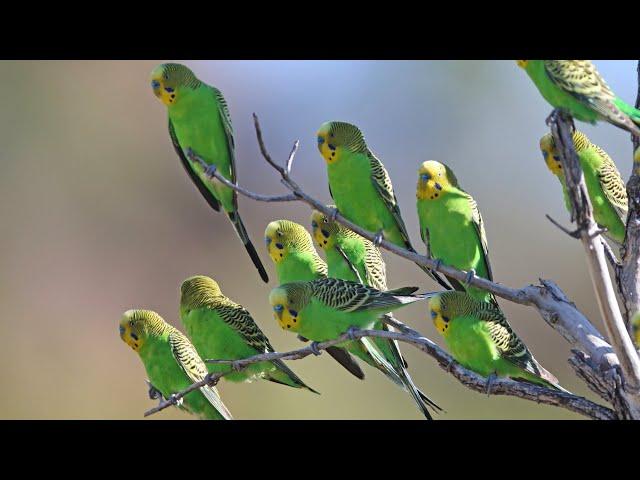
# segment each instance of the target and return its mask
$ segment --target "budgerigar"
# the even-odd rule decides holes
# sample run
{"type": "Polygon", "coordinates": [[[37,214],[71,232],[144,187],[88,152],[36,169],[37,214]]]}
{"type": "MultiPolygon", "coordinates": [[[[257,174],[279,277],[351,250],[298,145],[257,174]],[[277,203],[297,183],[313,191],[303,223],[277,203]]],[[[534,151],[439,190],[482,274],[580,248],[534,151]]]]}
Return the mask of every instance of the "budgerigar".
{"type": "MultiPolygon", "coordinates": [[[[157,313],[147,310],[127,310],[120,320],[119,330],[122,340],[138,354],[144,366],[151,385],[166,398],[188,387],[193,383],[203,380],[207,373],[207,368],[188,338],[175,328],[165,322],[157,313]]],[[[198,390],[188,393],[179,404],[180,408],[202,419],[232,419],[230,412],[222,401],[216,388],[211,386],[203,386],[198,390]]]]}
{"type": "MultiPolygon", "coordinates": [[[[424,300],[424,296],[412,295],[416,288],[409,287],[383,292],[361,284],[340,279],[327,278],[308,282],[299,282],[284,284],[272,290],[269,299],[273,309],[275,318],[284,330],[295,332],[311,340],[318,342],[334,339],[354,327],[369,329],[374,327],[380,316],[417,301],[424,300]]],[[[432,416],[426,407],[439,408],[435,403],[422,394],[417,393],[423,414],[430,420],[432,416]]]]}
{"type": "MultiPolygon", "coordinates": [[[[248,311],[225,296],[221,291],[218,283],[209,277],[197,275],[186,279],[181,286],[180,312],[185,331],[201,356],[207,359],[236,360],[274,351],[268,339],[255,322],[248,311]]],[[[316,393],[316,391],[309,387],[280,359],[270,362],[262,362],[250,365],[241,371],[234,371],[223,376],[227,380],[237,382],[251,381],[260,378],[297,388],[304,388],[316,393]]],[[[229,372],[232,367],[224,364],[206,363],[209,372],[229,372]]]]}
{"type": "MultiPolygon", "coordinates": [[[[575,130],[572,135],[575,150],[578,156],[583,171],[585,182],[592,205],[594,218],[599,225],[608,230],[603,234],[619,246],[624,242],[628,205],[626,186],[614,162],[604,150],[590,141],[582,132],[575,130]]],[[[562,186],[566,208],[571,213],[571,205],[568,195],[562,166],[553,136],[549,133],[542,137],[540,141],[540,147],[549,170],[558,177],[562,186]]]]}
{"type": "MultiPolygon", "coordinates": [[[[265,230],[265,241],[269,255],[275,266],[279,284],[304,281],[310,281],[327,277],[327,265],[320,257],[313,245],[312,238],[306,229],[301,225],[285,219],[270,222],[265,230]]],[[[360,379],[364,379],[364,373],[356,361],[351,356],[347,350],[337,347],[332,347],[326,351],[350,373],[360,379]]],[[[352,349],[356,348],[355,344],[351,345],[352,349]]]]}
{"type": "MultiPolygon", "coordinates": [[[[411,244],[388,173],[380,160],[369,149],[359,128],[349,123],[333,121],[324,123],[317,132],[318,148],[327,165],[330,193],[339,212],[347,219],[372,232],[392,243],[415,253],[411,244]]],[[[440,275],[420,266],[424,270],[443,287],[450,288],[440,275]]]]}
{"type": "MultiPolygon", "coordinates": [[[[428,256],[441,261],[448,266],[467,271],[474,271],[476,275],[493,281],[489,259],[487,239],[481,214],[473,197],[461,188],[452,170],[448,166],[433,160],[423,162],[419,169],[416,197],[421,236],[426,247],[428,256]]],[[[462,283],[452,278],[447,278],[457,291],[466,291],[475,298],[496,303],[494,296],[490,293],[462,283]]]]}
{"type": "Polygon", "coordinates": [[[235,147],[232,124],[227,104],[222,94],[218,89],[199,80],[189,68],[180,64],[169,63],[157,66],[151,73],[151,85],[154,93],[167,108],[169,121],[169,133],[176,152],[187,173],[209,205],[216,211],[224,210],[263,280],[268,283],[268,276],[254,247],[238,212],[237,195],[235,191],[216,179],[210,179],[208,175],[215,169],[231,182],[236,183],[235,156],[235,147]],[[199,157],[210,166],[205,169],[190,157],[190,153],[199,157]]]}
{"type": "MultiPolygon", "coordinates": [[[[386,277],[386,267],[380,251],[373,243],[348,229],[321,212],[314,210],[311,217],[313,236],[317,243],[324,250],[327,260],[329,277],[358,282],[383,291],[387,290],[386,277]]],[[[374,343],[367,348],[370,352],[374,347],[382,356],[385,362],[378,362],[377,367],[383,371],[391,380],[397,383],[409,392],[423,414],[429,416],[427,406],[433,404],[414,384],[406,368],[406,363],[400,351],[398,343],[392,340],[380,338],[364,339],[367,344],[374,343]]],[[[373,328],[383,330],[389,330],[388,326],[380,320],[376,320],[373,328]]]]}
{"type": "Polygon", "coordinates": [[[575,119],[592,124],[602,120],[606,121],[630,132],[640,139],[640,110],[629,105],[616,96],[600,75],[596,68],[590,60],[517,60],[518,65],[524,69],[532,80],[544,98],[554,107],[568,112],[575,119]]]}
{"type": "Polygon", "coordinates": [[[436,294],[429,299],[429,313],[436,328],[443,336],[447,347],[454,359],[465,367],[489,379],[489,383],[494,376],[504,377],[525,381],[567,392],[559,384],[558,379],[541,366],[532,355],[526,346],[513,331],[501,310],[491,303],[478,300],[463,292],[454,291],[436,294]]]}

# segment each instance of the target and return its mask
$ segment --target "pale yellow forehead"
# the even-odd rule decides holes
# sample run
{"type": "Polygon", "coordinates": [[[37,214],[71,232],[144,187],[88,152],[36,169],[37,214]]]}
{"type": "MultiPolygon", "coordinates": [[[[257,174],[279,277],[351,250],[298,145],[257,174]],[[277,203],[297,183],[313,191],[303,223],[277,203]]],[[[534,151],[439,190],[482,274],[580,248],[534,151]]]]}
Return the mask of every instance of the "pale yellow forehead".
{"type": "Polygon", "coordinates": [[[281,288],[277,288],[272,290],[269,296],[269,301],[272,306],[278,305],[279,304],[284,305],[288,303],[288,298],[285,290],[281,288]]]}
{"type": "Polygon", "coordinates": [[[555,147],[553,138],[551,134],[545,134],[540,140],[540,146],[541,150],[547,151],[551,151],[555,150],[555,147]]]}
{"type": "Polygon", "coordinates": [[[433,160],[429,160],[422,163],[419,169],[419,174],[427,173],[431,175],[444,174],[446,170],[443,164],[437,161],[433,160]]]}
{"type": "Polygon", "coordinates": [[[280,229],[280,225],[279,221],[273,221],[268,224],[265,230],[265,236],[269,237],[274,236],[279,229],[280,229]]]}

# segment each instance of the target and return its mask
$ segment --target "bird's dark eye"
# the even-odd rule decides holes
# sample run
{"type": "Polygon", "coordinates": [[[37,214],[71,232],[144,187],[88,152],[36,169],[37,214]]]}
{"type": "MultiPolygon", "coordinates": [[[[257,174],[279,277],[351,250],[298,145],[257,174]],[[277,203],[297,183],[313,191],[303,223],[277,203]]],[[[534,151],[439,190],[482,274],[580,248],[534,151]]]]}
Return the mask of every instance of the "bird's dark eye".
{"type": "Polygon", "coordinates": [[[134,324],[133,319],[132,321],[131,319],[129,323],[132,328],[134,324]]]}
{"type": "Polygon", "coordinates": [[[294,310],[291,310],[290,308],[289,313],[290,313],[292,317],[296,317],[298,316],[298,312],[294,310]]]}
{"type": "Polygon", "coordinates": [[[160,82],[159,82],[156,80],[152,80],[151,85],[153,89],[156,89],[160,87],[160,82]]]}
{"type": "Polygon", "coordinates": [[[281,250],[284,248],[283,244],[279,243],[277,243],[275,244],[276,248],[277,248],[281,250]]]}
{"type": "Polygon", "coordinates": [[[169,93],[175,92],[174,91],[174,89],[170,87],[165,87],[165,91],[169,93]]]}

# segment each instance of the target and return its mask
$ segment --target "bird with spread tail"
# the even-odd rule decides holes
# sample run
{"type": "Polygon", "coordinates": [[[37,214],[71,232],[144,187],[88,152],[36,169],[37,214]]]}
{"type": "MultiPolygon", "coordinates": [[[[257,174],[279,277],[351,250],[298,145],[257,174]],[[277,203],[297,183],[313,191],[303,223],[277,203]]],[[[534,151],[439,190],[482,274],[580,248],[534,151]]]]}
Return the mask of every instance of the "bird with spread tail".
{"type": "Polygon", "coordinates": [[[251,241],[238,211],[237,192],[211,176],[216,171],[233,183],[236,183],[235,153],[235,144],[231,118],[227,104],[220,90],[199,80],[189,68],[180,64],[168,63],[157,66],[151,73],[151,86],[156,97],[167,107],[169,134],[175,150],[187,174],[211,208],[218,212],[222,209],[226,214],[264,282],[268,282],[268,275],[251,241]],[[194,157],[199,158],[209,166],[204,168],[194,157]]]}

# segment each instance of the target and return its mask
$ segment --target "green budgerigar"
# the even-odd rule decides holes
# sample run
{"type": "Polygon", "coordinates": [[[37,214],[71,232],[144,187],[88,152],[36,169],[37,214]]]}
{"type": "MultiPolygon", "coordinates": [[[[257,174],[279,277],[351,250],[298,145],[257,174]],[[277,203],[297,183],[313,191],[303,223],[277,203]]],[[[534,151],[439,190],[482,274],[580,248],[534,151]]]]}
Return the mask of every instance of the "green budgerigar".
{"type": "MultiPolygon", "coordinates": [[[[222,293],[218,284],[210,277],[198,275],[186,279],[181,286],[180,315],[187,334],[200,355],[205,359],[238,360],[265,353],[275,352],[268,339],[255,322],[248,311],[228,298],[222,293]]],[[[222,378],[235,382],[244,382],[262,379],[297,388],[304,388],[319,393],[306,385],[281,359],[270,362],[262,362],[250,365],[241,371],[232,371],[222,378]]],[[[223,364],[207,363],[209,372],[230,372],[231,366],[223,364]]]]}
{"type": "Polygon", "coordinates": [[[628,131],[640,139],[640,110],[629,105],[616,96],[600,75],[595,66],[590,60],[517,60],[518,65],[525,70],[542,95],[553,107],[566,111],[575,119],[592,124],[602,120],[610,123],[628,131]]]}
{"type": "MultiPolygon", "coordinates": [[[[373,329],[380,316],[427,297],[414,294],[416,287],[407,287],[383,292],[356,282],[330,278],[326,278],[308,282],[298,282],[281,285],[272,290],[269,299],[274,312],[274,316],[282,329],[297,333],[315,342],[320,342],[334,339],[352,328],[373,329]]],[[[424,405],[423,414],[431,420],[431,415],[426,406],[439,410],[438,406],[422,393],[420,403],[424,405]]]]}
{"type": "Polygon", "coordinates": [[[151,73],[151,86],[156,97],[167,106],[170,137],[176,152],[186,172],[210,206],[216,211],[224,210],[263,280],[268,283],[267,273],[249,237],[238,211],[237,196],[236,191],[214,178],[209,178],[214,169],[231,182],[236,183],[235,156],[235,147],[232,124],[227,104],[222,94],[218,89],[199,80],[189,68],[180,64],[169,63],[157,66],[151,73]],[[191,154],[196,155],[210,166],[205,169],[192,159],[191,154]]]}
{"type": "MultiPolygon", "coordinates": [[[[144,366],[151,385],[166,398],[188,387],[193,383],[203,380],[207,373],[207,368],[188,338],[175,328],[164,321],[157,313],[147,310],[127,310],[120,319],[119,330],[121,339],[138,354],[144,366]]],[[[216,388],[212,386],[204,386],[197,390],[189,393],[178,402],[180,408],[202,419],[232,419],[231,414],[222,401],[216,388]]]]}
{"type": "MultiPolygon", "coordinates": [[[[317,244],[324,250],[327,260],[329,277],[357,282],[383,291],[387,290],[386,275],[386,267],[380,251],[373,243],[348,229],[321,212],[313,210],[311,218],[313,236],[317,244]]],[[[382,338],[363,339],[367,345],[369,353],[378,351],[384,361],[378,361],[376,367],[380,369],[393,381],[409,392],[423,414],[429,416],[427,407],[432,405],[428,399],[414,384],[406,368],[406,362],[403,357],[396,341],[382,338]]],[[[377,320],[372,328],[382,330],[391,330],[383,321],[377,320]]]]}
{"type": "MultiPolygon", "coordinates": [[[[427,250],[427,256],[441,261],[446,265],[462,270],[475,272],[475,274],[486,279],[493,280],[489,259],[487,239],[481,214],[473,197],[461,188],[452,170],[448,166],[432,160],[423,162],[419,168],[416,194],[417,198],[417,209],[420,226],[420,233],[427,250]]],[[[457,291],[466,291],[478,300],[489,301],[497,304],[494,296],[490,293],[462,283],[452,278],[447,278],[457,291]]]]}
{"type": "MultiPolygon", "coordinates": [[[[265,242],[269,255],[275,266],[279,284],[309,281],[327,277],[327,265],[319,256],[313,244],[313,240],[307,230],[302,225],[283,219],[270,222],[265,230],[265,242]]],[[[347,350],[337,347],[332,347],[326,351],[350,373],[360,379],[364,379],[364,373],[356,361],[351,356],[347,350]]],[[[356,348],[355,344],[351,345],[352,349],[356,348]]]]}
{"type": "MultiPolygon", "coordinates": [[[[603,234],[619,246],[623,243],[625,235],[625,227],[628,209],[628,200],[625,184],[614,162],[604,150],[590,141],[581,131],[574,130],[572,134],[574,147],[577,154],[583,171],[585,182],[592,205],[594,218],[599,225],[608,230],[603,234]]],[[[571,204],[568,196],[563,169],[553,136],[549,132],[540,139],[540,147],[549,170],[558,177],[562,186],[566,208],[571,213],[571,204]]]]}
{"type": "MultiPolygon", "coordinates": [[[[371,232],[376,232],[377,238],[383,238],[392,243],[415,253],[410,241],[388,173],[381,161],[369,150],[362,133],[357,126],[344,122],[332,121],[323,124],[317,132],[318,148],[327,165],[330,193],[338,210],[344,217],[371,232]]],[[[419,266],[444,288],[450,288],[442,277],[435,272],[419,266]]]]}
{"type": "Polygon", "coordinates": [[[452,291],[436,294],[429,299],[429,310],[431,318],[437,330],[444,338],[447,347],[454,359],[463,366],[489,379],[489,383],[494,376],[521,380],[567,392],[559,384],[558,379],[539,364],[525,345],[513,331],[501,310],[493,304],[475,299],[465,292],[452,291]]]}

